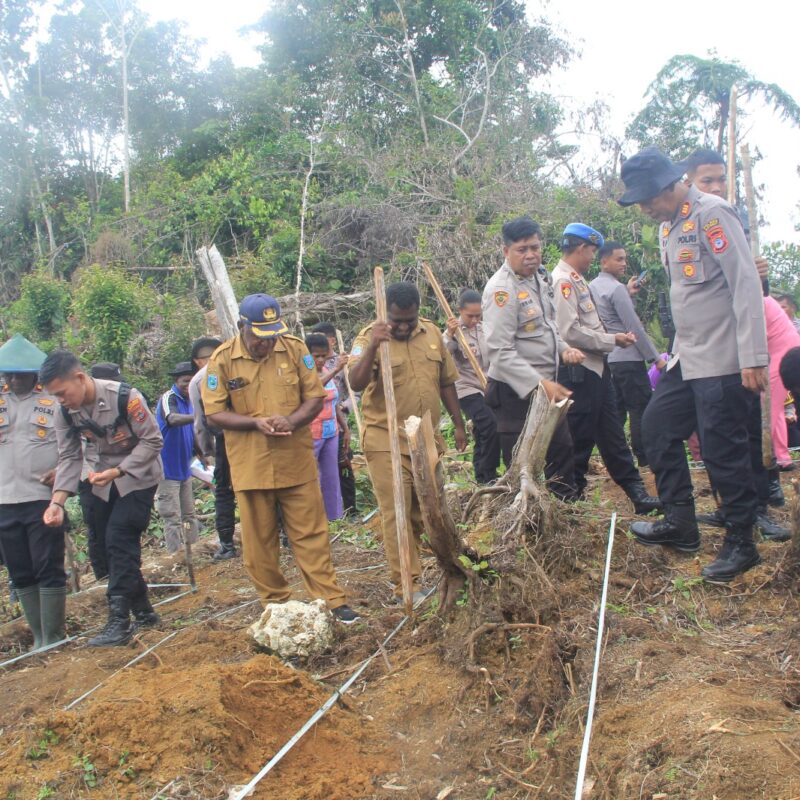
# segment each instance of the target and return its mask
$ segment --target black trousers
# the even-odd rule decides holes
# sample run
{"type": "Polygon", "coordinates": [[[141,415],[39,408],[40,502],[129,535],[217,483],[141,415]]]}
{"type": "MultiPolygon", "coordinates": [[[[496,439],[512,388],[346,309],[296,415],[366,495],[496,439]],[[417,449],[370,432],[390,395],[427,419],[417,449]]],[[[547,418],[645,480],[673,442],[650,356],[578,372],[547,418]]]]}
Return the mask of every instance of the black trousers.
{"type": "Polygon", "coordinates": [[[631,447],[640,467],[648,465],[642,440],[641,425],[642,416],[652,396],[652,389],[644,361],[627,361],[608,364],[611,374],[617,399],[617,403],[623,427],[626,413],[630,419],[631,447]]]}
{"type": "Polygon", "coordinates": [[[602,377],[582,366],[562,366],[559,370],[559,383],[573,391],[573,403],[567,416],[574,445],[575,461],[575,484],[579,492],[583,492],[587,484],[586,475],[591,454],[596,444],[609,474],[616,483],[627,491],[642,481],[627,444],[617,408],[617,400],[610,372],[606,367],[602,377]]]}
{"type": "Polygon", "coordinates": [[[43,588],[60,588],[66,586],[66,573],[64,567],[65,543],[63,527],[54,528],[44,525],[43,516],[49,504],[48,499],[12,504],[0,504],[0,546],[10,579],[18,589],[38,585],[43,588]]]}
{"type": "Polygon", "coordinates": [[[141,535],[148,527],[157,486],[130,492],[123,497],[119,495],[116,486],[112,483],[109,501],[104,501],[93,494],[91,505],[92,525],[100,540],[105,542],[106,558],[109,569],[107,595],[133,598],[146,593],[147,587],[141,572],[141,535]]]}
{"type": "Polygon", "coordinates": [[[87,480],[80,480],[78,490],[78,496],[83,519],[87,529],[87,545],[89,560],[95,577],[99,580],[105,578],[108,574],[108,568],[104,536],[100,538],[92,523],[93,518],[92,511],[92,484],[87,480]]]}
{"type": "Polygon", "coordinates": [[[757,499],[749,443],[749,421],[752,417],[756,396],[744,388],[739,374],[688,380],[683,380],[679,364],[663,374],[644,416],[642,428],[649,462],[655,474],[659,497],[665,504],[688,503],[692,498],[692,485],[683,442],[697,429],[703,457],[712,484],[720,496],[725,519],[732,525],[750,526],[755,518],[757,499]]]}
{"type": "MultiPolygon", "coordinates": [[[[476,481],[480,484],[486,484],[496,479],[501,456],[501,447],[494,413],[487,405],[484,395],[480,392],[476,392],[458,400],[461,408],[473,424],[473,435],[474,439],[473,462],[476,481]]],[[[506,467],[511,463],[507,460],[506,467]]]]}
{"type": "Polygon", "coordinates": [[[348,456],[352,456],[352,453],[345,453],[344,444],[344,437],[340,435],[339,440],[338,462],[340,485],[344,512],[357,513],[355,476],[348,456]]]}
{"type": "MultiPolygon", "coordinates": [[[[488,406],[495,415],[503,460],[507,466],[512,462],[513,450],[523,429],[530,402],[529,398],[520,398],[510,386],[502,382],[489,379],[485,399],[488,406]]],[[[573,444],[567,420],[562,419],[554,433],[546,454],[545,475],[549,490],[556,496],[563,500],[574,499],[578,495],[574,482],[574,463],[573,444]]]]}
{"type": "Polygon", "coordinates": [[[235,524],[235,495],[232,485],[230,468],[224,441],[224,434],[216,434],[215,439],[214,491],[215,501],[215,524],[220,543],[229,545],[233,543],[235,524]]]}

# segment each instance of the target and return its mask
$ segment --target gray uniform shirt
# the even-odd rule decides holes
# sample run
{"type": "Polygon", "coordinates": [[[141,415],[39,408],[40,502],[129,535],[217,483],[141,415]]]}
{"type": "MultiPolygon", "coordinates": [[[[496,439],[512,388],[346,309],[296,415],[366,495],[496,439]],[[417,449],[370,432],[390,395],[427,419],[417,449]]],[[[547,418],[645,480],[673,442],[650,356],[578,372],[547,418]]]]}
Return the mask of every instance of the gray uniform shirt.
{"type": "MultiPolygon", "coordinates": [[[[163,478],[163,469],[160,455],[163,441],[157,422],[139,391],[132,387],[127,409],[127,420],[114,432],[113,427],[118,415],[118,396],[120,383],[93,378],[96,392],[94,402],[75,411],[69,410],[73,422],[78,425],[84,420],[91,419],[106,432],[102,438],[83,431],[82,435],[94,441],[97,449],[96,471],[101,472],[117,466],[126,473],[114,481],[120,496],[156,485],[163,478]]],[[[77,492],[83,460],[81,438],[60,411],[56,417],[56,431],[58,442],[58,464],[53,491],[77,492]]],[[[105,501],[109,499],[111,483],[103,487],[93,486],[93,494],[105,501]]]]}
{"type": "Polygon", "coordinates": [[[57,400],[37,385],[30,394],[20,397],[11,392],[4,384],[0,389],[0,504],[13,504],[51,499],[51,489],[38,480],[46,473],[55,468],[58,460],[58,450],[55,427],[56,416],[61,414],[57,400]]]}
{"type": "MultiPolygon", "coordinates": [[[[443,337],[446,347],[453,357],[459,373],[459,378],[455,383],[458,399],[477,393],[483,394],[483,387],[467,356],[463,353],[461,345],[457,339],[451,339],[445,330],[443,337]]],[[[478,323],[475,328],[470,329],[459,322],[469,347],[476,358],[481,369],[486,373],[488,362],[488,353],[482,323],[478,323]]]]}
{"type": "Polygon", "coordinates": [[[560,334],[569,346],[579,349],[586,355],[582,365],[602,377],[604,369],[604,356],[615,348],[615,335],[605,331],[586,280],[567,263],[561,259],[551,274],[555,288],[556,310],[556,318],[560,334]]]}
{"type": "Polygon", "coordinates": [[[635,310],[634,305],[626,285],[609,273],[601,272],[589,285],[601,320],[607,331],[611,334],[633,332],[637,340],[635,344],[625,348],[617,346],[608,356],[608,363],[653,360],[658,360],[660,354],[647,334],[635,310]]]}
{"type": "Polygon", "coordinates": [[[662,261],[671,282],[670,298],[676,333],[674,352],[679,353],[683,379],[691,379],[736,374],[742,369],[765,366],[768,359],[762,289],[742,227],[734,209],[725,201],[715,195],[703,193],[691,186],[686,200],[678,210],[674,219],[661,225],[660,234],[662,261]]]}
{"type": "Polygon", "coordinates": [[[538,272],[528,279],[516,275],[508,264],[504,264],[490,279],[484,289],[482,301],[483,326],[488,358],[488,377],[505,383],[512,387],[519,397],[525,398],[533,391],[542,379],[555,381],[559,362],[559,356],[568,346],[561,338],[556,324],[552,285],[546,273],[538,272]]]}
{"type": "Polygon", "coordinates": [[[198,449],[205,458],[214,457],[215,453],[215,436],[223,432],[207,420],[203,403],[201,389],[207,373],[207,367],[203,366],[192,378],[189,385],[189,396],[193,411],[194,417],[193,429],[198,449]]]}

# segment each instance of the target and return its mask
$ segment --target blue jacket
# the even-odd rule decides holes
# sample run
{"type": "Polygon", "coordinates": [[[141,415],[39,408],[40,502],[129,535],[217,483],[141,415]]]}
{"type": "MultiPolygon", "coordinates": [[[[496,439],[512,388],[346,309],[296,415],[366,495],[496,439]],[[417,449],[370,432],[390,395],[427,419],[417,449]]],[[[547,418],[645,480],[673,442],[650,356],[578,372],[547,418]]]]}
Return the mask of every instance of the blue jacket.
{"type": "Polygon", "coordinates": [[[192,405],[189,399],[183,397],[174,384],[171,389],[162,395],[157,405],[156,412],[156,417],[164,442],[162,452],[162,459],[164,467],[164,477],[169,480],[183,481],[191,477],[191,465],[194,447],[193,428],[192,424],[180,425],[170,425],[168,418],[171,413],[189,414],[193,413],[192,405]]]}

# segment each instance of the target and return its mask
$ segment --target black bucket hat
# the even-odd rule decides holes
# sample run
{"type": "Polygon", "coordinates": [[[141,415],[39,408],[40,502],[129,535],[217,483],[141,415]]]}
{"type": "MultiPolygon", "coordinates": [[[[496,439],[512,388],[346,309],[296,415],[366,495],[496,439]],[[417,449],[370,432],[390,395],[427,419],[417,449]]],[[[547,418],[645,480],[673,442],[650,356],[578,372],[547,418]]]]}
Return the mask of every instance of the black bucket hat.
{"type": "Polygon", "coordinates": [[[655,147],[648,147],[626,160],[621,169],[621,177],[627,189],[618,201],[621,206],[628,206],[649,200],[655,197],[670,185],[683,177],[685,170],[683,166],[675,163],[659,149],[655,147]]]}

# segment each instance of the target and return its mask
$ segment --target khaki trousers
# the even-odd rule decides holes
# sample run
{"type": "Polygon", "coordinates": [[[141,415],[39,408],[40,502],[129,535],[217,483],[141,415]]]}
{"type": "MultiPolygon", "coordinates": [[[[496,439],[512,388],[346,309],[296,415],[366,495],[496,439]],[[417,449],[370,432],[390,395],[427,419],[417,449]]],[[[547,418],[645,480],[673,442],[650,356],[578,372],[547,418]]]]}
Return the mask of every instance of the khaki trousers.
{"type": "Polygon", "coordinates": [[[198,536],[198,521],[196,517],[194,503],[192,481],[191,477],[183,481],[163,479],[159,482],[156,498],[156,508],[164,524],[165,541],[167,550],[170,554],[174,554],[182,550],[184,545],[184,536],[189,543],[197,542],[198,536]]]}
{"type": "MultiPolygon", "coordinates": [[[[392,582],[397,596],[402,595],[399,549],[398,545],[392,475],[391,456],[389,452],[375,451],[366,451],[365,455],[370,476],[381,514],[383,543],[392,582]]],[[[411,549],[411,571],[414,589],[418,589],[420,584],[420,572],[419,547],[424,528],[419,502],[413,487],[413,476],[410,455],[402,455],[403,487],[408,531],[413,545],[411,549]]]]}
{"type": "Polygon", "coordinates": [[[279,561],[280,549],[276,503],[280,504],[284,525],[305,587],[310,597],[324,599],[331,610],[346,603],[345,594],[338,585],[332,563],[327,519],[317,476],[310,481],[297,486],[271,490],[244,490],[236,492],[241,522],[243,563],[263,603],[287,601],[291,596],[291,590],[280,569],[279,561]]]}

